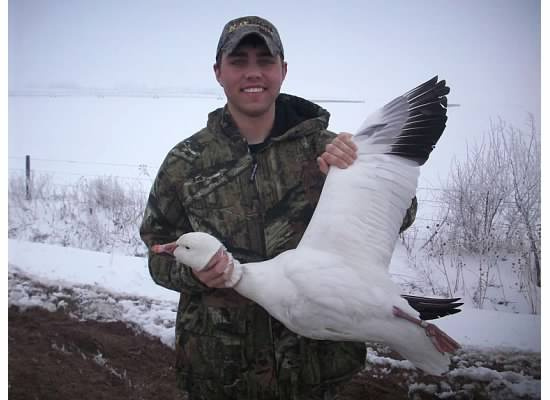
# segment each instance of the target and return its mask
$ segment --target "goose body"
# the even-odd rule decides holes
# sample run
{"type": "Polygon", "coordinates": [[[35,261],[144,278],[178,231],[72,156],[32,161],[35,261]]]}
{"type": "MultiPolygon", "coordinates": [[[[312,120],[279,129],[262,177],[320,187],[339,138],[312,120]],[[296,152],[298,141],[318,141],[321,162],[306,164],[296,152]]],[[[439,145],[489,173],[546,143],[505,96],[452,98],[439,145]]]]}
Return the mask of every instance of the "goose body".
{"type": "MultiPolygon", "coordinates": [[[[446,95],[449,91],[444,82],[434,78],[390,102],[367,119],[354,138],[358,151],[356,161],[347,169],[330,168],[320,199],[310,223],[297,248],[287,251],[272,259],[263,262],[240,264],[235,260],[230,285],[238,292],[259,304],[291,330],[303,336],[320,340],[375,341],[385,343],[427,373],[440,375],[449,369],[449,355],[435,346],[424,323],[411,323],[412,319],[401,318],[396,310],[416,317],[418,313],[400,293],[398,287],[391,279],[388,269],[402,220],[415,194],[420,166],[425,162],[444,129],[446,120],[446,95]]],[[[174,254],[180,262],[200,270],[221,246],[219,241],[207,234],[192,232],[184,235],[176,242],[178,246],[174,254]]]]}

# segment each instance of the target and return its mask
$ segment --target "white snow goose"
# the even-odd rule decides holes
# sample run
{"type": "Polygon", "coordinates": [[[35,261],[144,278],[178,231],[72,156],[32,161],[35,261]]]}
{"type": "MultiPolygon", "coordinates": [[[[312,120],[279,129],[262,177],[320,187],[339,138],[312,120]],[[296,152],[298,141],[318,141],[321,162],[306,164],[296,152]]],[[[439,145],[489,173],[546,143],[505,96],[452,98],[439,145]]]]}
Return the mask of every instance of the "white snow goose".
{"type": "MultiPolygon", "coordinates": [[[[347,169],[330,168],[320,199],[311,221],[297,248],[283,253],[268,261],[242,264],[233,259],[233,272],[228,286],[259,304],[291,330],[302,336],[320,340],[371,341],[384,343],[429,374],[439,375],[449,370],[450,354],[460,346],[437,327],[418,318],[418,312],[401,296],[397,285],[392,281],[388,269],[402,220],[416,191],[420,165],[424,165],[445,127],[448,86],[436,76],[387,104],[369,116],[353,139],[359,149],[356,161],[347,169]]],[[[175,243],[154,246],[153,251],[172,253],[178,261],[197,270],[203,269],[217,252],[227,251],[216,238],[200,231],[183,234],[175,243]]],[[[407,300],[430,311],[430,300],[412,297],[407,300]]],[[[454,309],[455,304],[442,299],[435,308],[454,309]]],[[[432,306],[431,312],[423,316],[439,316],[432,306]]]]}

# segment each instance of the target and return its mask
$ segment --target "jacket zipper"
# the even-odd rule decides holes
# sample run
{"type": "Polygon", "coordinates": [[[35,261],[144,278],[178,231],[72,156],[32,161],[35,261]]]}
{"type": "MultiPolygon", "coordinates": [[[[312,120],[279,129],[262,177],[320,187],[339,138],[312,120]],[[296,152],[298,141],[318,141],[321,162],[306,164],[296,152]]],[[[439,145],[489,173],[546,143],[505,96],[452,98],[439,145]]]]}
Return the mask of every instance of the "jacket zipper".
{"type": "Polygon", "coordinates": [[[255,182],[255,178],[257,170],[258,164],[255,155],[252,155],[253,160],[252,171],[249,180],[250,183],[255,182]]]}
{"type": "MultiPolygon", "coordinates": [[[[252,166],[252,170],[249,178],[249,182],[254,185],[255,193],[258,206],[258,212],[261,217],[261,230],[260,228],[261,236],[260,240],[262,247],[262,255],[267,258],[267,249],[265,241],[265,237],[264,228],[265,226],[263,205],[261,201],[259,186],[255,178],[257,173],[258,167],[257,154],[251,152],[249,147],[248,152],[253,161],[252,166]]],[[[277,361],[275,340],[273,332],[273,327],[272,323],[273,319],[268,313],[267,317],[268,321],[271,345],[272,347],[273,364],[275,367],[275,373],[277,377],[276,388],[277,395],[281,390],[279,386],[278,379],[280,372],[280,366],[277,361]]]]}
{"type": "Polygon", "coordinates": [[[257,204],[257,210],[261,224],[259,231],[260,235],[261,235],[260,240],[262,254],[263,258],[267,256],[266,251],[265,237],[264,228],[265,226],[263,205],[261,199],[259,186],[257,180],[256,182],[256,177],[258,169],[258,165],[257,154],[250,152],[250,148],[248,151],[250,156],[252,157],[252,169],[251,173],[249,177],[249,183],[254,186],[254,193],[257,204]]]}

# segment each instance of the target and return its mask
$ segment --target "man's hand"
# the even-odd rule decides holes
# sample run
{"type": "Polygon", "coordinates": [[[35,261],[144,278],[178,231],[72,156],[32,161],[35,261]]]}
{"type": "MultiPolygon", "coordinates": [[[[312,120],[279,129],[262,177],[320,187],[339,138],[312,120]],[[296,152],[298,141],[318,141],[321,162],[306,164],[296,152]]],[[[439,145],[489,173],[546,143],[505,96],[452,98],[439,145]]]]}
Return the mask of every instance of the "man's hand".
{"type": "Polygon", "coordinates": [[[234,266],[233,262],[230,262],[230,258],[227,252],[222,249],[220,249],[212,258],[206,267],[200,271],[193,270],[193,273],[197,279],[199,279],[202,283],[211,288],[225,288],[225,282],[231,277],[234,266]]]}
{"type": "Polygon", "coordinates": [[[327,174],[330,166],[334,165],[339,168],[344,169],[350,166],[354,162],[357,157],[357,147],[352,139],[353,135],[349,133],[340,133],[332,142],[326,145],[325,151],[317,160],[320,170],[325,174],[327,174]]]}

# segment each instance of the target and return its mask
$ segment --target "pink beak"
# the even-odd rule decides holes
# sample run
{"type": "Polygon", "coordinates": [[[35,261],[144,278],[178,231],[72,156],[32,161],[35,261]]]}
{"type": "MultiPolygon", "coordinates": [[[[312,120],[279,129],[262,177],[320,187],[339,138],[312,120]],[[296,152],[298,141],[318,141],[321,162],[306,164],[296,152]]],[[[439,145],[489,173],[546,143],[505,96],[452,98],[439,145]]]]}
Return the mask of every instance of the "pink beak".
{"type": "Polygon", "coordinates": [[[176,242],[170,242],[172,243],[163,244],[159,244],[153,245],[151,249],[154,253],[159,254],[166,253],[173,256],[173,253],[177,246],[176,242]]]}

